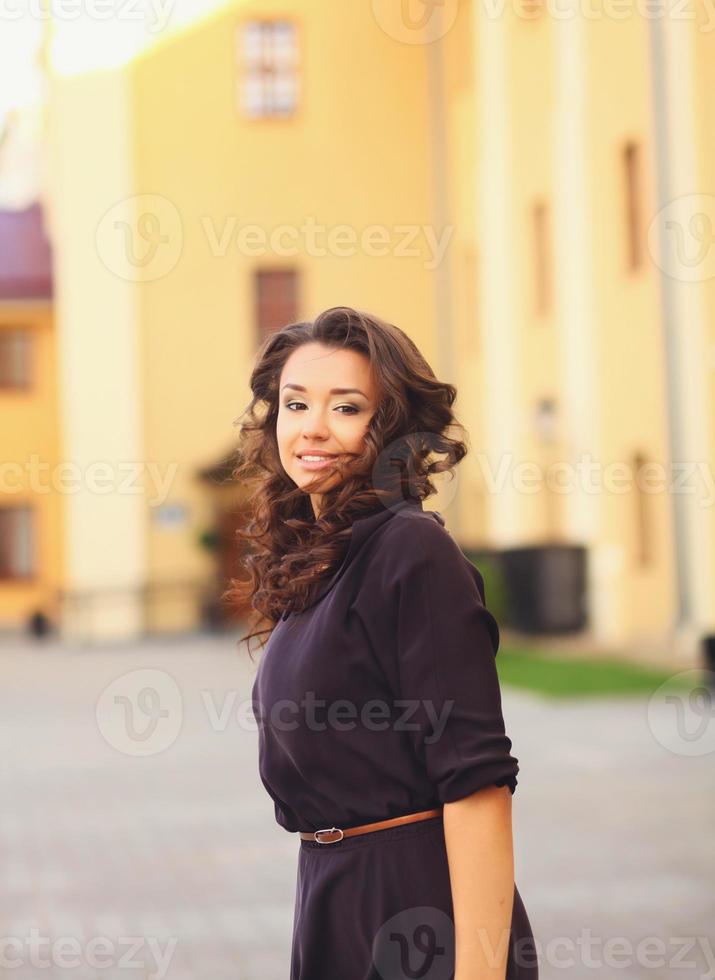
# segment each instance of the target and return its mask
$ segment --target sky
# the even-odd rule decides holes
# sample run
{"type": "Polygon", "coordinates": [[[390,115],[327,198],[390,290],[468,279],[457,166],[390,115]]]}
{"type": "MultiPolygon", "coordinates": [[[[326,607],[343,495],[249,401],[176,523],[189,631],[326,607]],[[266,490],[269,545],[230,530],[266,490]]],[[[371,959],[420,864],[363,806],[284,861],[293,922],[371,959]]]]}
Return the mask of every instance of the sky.
{"type": "Polygon", "coordinates": [[[40,145],[42,133],[42,111],[46,82],[40,59],[42,40],[49,41],[49,68],[56,75],[80,74],[103,68],[113,68],[127,62],[139,52],[173,33],[227,5],[230,0],[0,0],[0,209],[23,209],[36,199],[42,181],[40,145]]]}
{"type": "Polygon", "coordinates": [[[228,5],[227,0],[16,0],[0,3],[0,113],[11,103],[16,104],[32,98],[35,85],[32,76],[33,54],[51,18],[52,50],[52,69],[63,74],[74,74],[122,64],[139,51],[171,33],[228,5]]]}

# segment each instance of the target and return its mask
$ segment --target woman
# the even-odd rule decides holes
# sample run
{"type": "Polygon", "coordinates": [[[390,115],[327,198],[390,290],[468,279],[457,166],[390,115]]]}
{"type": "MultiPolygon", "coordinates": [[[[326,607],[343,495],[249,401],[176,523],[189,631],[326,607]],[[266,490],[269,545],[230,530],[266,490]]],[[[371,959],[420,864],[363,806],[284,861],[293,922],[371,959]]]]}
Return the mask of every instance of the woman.
{"type": "Polygon", "coordinates": [[[452,412],[456,388],[437,379],[411,339],[395,326],[351,308],[334,307],[310,322],[293,324],[268,337],[260,349],[251,378],[252,399],[241,429],[240,464],[233,475],[250,486],[252,521],[241,535],[251,541],[246,582],[233,581],[227,595],[240,601],[247,596],[268,627],[244,638],[270,633],[253,686],[253,708],[259,731],[259,770],[281,827],[300,835],[290,980],[384,980],[388,978],[537,980],[533,933],[513,876],[511,805],[519,767],[504,729],[495,659],[499,638],[497,623],[486,607],[482,576],[455,544],[438,513],[423,510],[422,501],[435,491],[431,475],[452,469],[467,452],[465,443],[446,434],[457,425],[452,412]]]}

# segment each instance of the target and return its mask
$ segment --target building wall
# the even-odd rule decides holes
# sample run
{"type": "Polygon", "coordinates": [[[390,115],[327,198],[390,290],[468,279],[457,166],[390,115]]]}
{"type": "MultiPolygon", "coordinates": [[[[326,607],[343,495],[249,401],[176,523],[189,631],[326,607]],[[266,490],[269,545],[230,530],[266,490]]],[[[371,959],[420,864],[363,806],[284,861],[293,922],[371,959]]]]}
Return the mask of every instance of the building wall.
{"type": "MultiPolygon", "coordinates": [[[[673,403],[687,422],[689,456],[713,466],[713,275],[692,286],[676,283],[670,328],[696,384],[673,388],[663,308],[664,280],[648,236],[638,269],[628,269],[624,144],[638,145],[638,209],[643,240],[662,202],[657,70],[651,26],[644,18],[524,18],[507,5],[499,18],[485,18],[475,0],[461,0],[455,22],[437,44],[412,44],[380,27],[369,6],[239,2],[139,56],[124,70],[63,85],[56,108],[59,188],[56,222],[60,251],[58,356],[63,452],[86,460],[127,454],[142,464],[141,494],[132,498],[63,500],[67,530],[66,585],[73,588],[124,582],[128,589],[153,589],[145,628],[179,629],[196,623],[195,589],[213,575],[214,561],[197,543],[213,522],[215,499],[196,473],[232,447],[257,343],[252,277],[262,268],[296,267],[300,275],[299,317],[310,317],[329,306],[347,303],[383,315],[410,333],[438,373],[458,385],[457,415],[467,428],[470,454],[435,503],[466,547],[576,542],[588,548],[590,635],[599,644],[693,659],[696,633],[712,624],[713,524],[689,505],[686,526],[691,634],[685,648],[674,642],[681,623],[675,517],[671,493],[618,492],[618,481],[632,482],[638,457],[669,468],[673,403]],[[249,121],[237,106],[236,31],[248,18],[289,16],[300,26],[301,108],[293,118],[249,121]],[[117,201],[143,224],[122,265],[91,240],[99,217],[117,201]],[[391,243],[386,255],[339,254],[346,240],[327,247],[324,232],[360,234],[375,224],[391,243]],[[254,226],[269,235],[280,226],[295,255],[241,245],[241,231],[254,226]],[[544,205],[543,251],[548,303],[538,308],[534,206],[544,205]],[[569,492],[535,484],[559,460],[571,465],[569,492]],[[90,159],[80,159],[88,118],[103,136],[90,159]],[[553,435],[539,429],[536,409],[545,398],[555,406],[553,435]],[[128,123],[121,133],[106,119],[105,105],[118,103],[128,123]],[[584,454],[595,460],[596,492],[581,483],[584,454]],[[99,397],[106,378],[112,378],[112,400],[99,397]],[[305,222],[321,229],[311,249],[305,222]],[[427,243],[437,240],[445,247],[438,259],[427,243]]],[[[692,84],[691,123],[672,136],[680,194],[713,169],[712,36],[693,29],[679,48],[667,30],[669,113],[678,124],[684,63],[692,84]]],[[[117,615],[101,618],[110,632],[118,626],[117,615]]],[[[137,629],[141,615],[122,619],[137,629]]]]}
{"type": "Polygon", "coordinates": [[[132,65],[135,189],[138,195],[160,195],[163,200],[145,200],[182,230],[170,270],[137,285],[141,320],[143,388],[145,393],[144,438],[147,459],[170,477],[164,500],[186,506],[186,520],[168,528],[156,524],[152,500],[148,500],[149,577],[155,583],[209,576],[211,559],[195,545],[197,536],[212,520],[210,494],[195,478],[197,468],[215,460],[237,439],[233,423],[249,399],[247,382],[258,341],[253,308],[253,274],[260,268],[294,264],[301,273],[300,316],[309,317],[332,305],[352,305],[380,314],[409,333],[432,362],[439,353],[429,248],[420,227],[430,222],[430,152],[426,113],[427,82],[424,46],[401,44],[377,26],[368,4],[240,3],[165,44],[147,52],[132,65]],[[300,109],[294,118],[254,121],[243,118],[236,103],[235,32],[245,19],[275,15],[292,17],[299,25],[303,91],[300,109]],[[340,246],[329,247],[322,232],[313,249],[302,226],[310,220],[330,231],[345,226],[359,237],[370,225],[380,225],[391,243],[388,255],[340,254],[340,246]],[[297,246],[295,255],[276,255],[268,245],[255,256],[237,242],[242,228],[251,224],[270,233],[283,224],[289,228],[283,241],[297,246]],[[410,228],[420,232],[408,242],[410,228]]]}
{"type": "Polygon", "coordinates": [[[463,2],[459,6],[455,23],[443,39],[444,111],[448,133],[446,151],[449,177],[446,183],[451,234],[450,245],[446,258],[452,296],[454,361],[454,376],[449,379],[456,383],[458,394],[454,412],[467,431],[469,452],[455,472],[454,483],[447,486],[450,492],[438,507],[453,527],[456,508],[452,495],[459,500],[459,533],[462,544],[474,547],[487,544],[489,535],[489,505],[481,458],[485,429],[485,414],[490,410],[484,392],[483,322],[480,313],[480,298],[482,266],[480,247],[482,240],[478,225],[478,138],[474,33],[475,28],[472,2],[463,2]]]}
{"type": "Polygon", "coordinates": [[[587,30],[590,133],[588,151],[591,167],[594,276],[597,336],[595,370],[598,383],[598,414],[604,481],[609,475],[608,466],[614,467],[609,491],[600,494],[599,544],[613,559],[612,575],[602,585],[611,592],[613,612],[619,617],[622,636],[657,638],[674,624],[673,522],[667,493],[642,494],[632,485],[634,453],[661,465],[669,459],[667,433],[665,355],[658,268],[647,248],[647,228],[656,211],[656,151],[648,22],[637,16],[618,21],[604,16],[590,22],[587,30]],[[629,269],[626,192],[622,149],[629,140],[637,144],[640,158],[638,200],[642,260],[639,268],[629,269]],[[628,492],[618,492],[623,479],[629,482],[628,492]],[[647,551],[640,557],[641,544],[647,551]]]}
{"type": "MultiPolygon", "coordinates": [[[[617,21],[604,13],[589,20],[521,17],[509,6],[499,18],[475,17],[476,4],[462,0],[458,22],[445,38],[446,110],[450,122],[451,214],[456,225],[451,272],[456,309],[459,404],[474,447],[461,475],[462,537],[468,544],[498,547],[566,541],[588,546],[590,630],[594,639],[608,645],[660,650],[661,657],[696,657],[692,634],[686,649],[677,648],[678,610],[672,498],[668,491],[642,493],[634,485],[639,457],[669,473],[668,404],[669,397],[660,272],[647,231],[658,213],[652,41],[647,20],[636,16],[617,21]],[[639,151],[637,195],[642,256],[639,268],[629,269],[627,200],[623,151],[630,140],[639,151]],[[552,461],[570,463],[574,488],[563,494],[545,486],[528,493],[513,467],[518,460],[545,475],[552,461]],[[537,258],[532,207],[537,201],[546,206],[546,270],[549,300],[544,310],[536,307],[537,258]],[[557,409],[554,439],[539,435],[534,414],[539,399],[553,399],[557,409]],[[600,489],[589,491],[577,465],[589,453],[600,489]],[[487,464],[504,466],[505,480],[490,491],[483,476],[487,464]]],[[[708,92],[710,36],[700,33],[697,92],[708,92]]],[[[700,126],[706,153],[710,127],[700,126]]]]}
{"type": "Polygon", "coordinates": [[[63,582],[62,529],[62,499],[55,489],[61,460],[56,365],[56,343],[51,303],[37,302],[0,303],[0,331],[23,326],[31,336],[30,371],[31,384],[28,389],[0,390],[1,444],[0,456],[3,460],[2,507],[25,505],[32,508],[34,528],[34,574],[27,579],[3,580],[0,584],[0,623],[4,626],[23,627],[29,615],[39,609],[53,618],[57,613],[56,592],[63,582]]]}
{"type": "Polygon", "coordinates": [[[110,639],[134,636],[144,628],[145,544],[143,495],[146,461],[142,438],[143,400],[136,300],[135,268],[127,236],[134,210],[127,75],[118,69],[86,75],[54,76],[51,89],[48,142],[48,223],[53,246],[56,329],[56,370],[61,459],[68,461],[77,475],[74,491],[61,493],[64,563],[61,626],[67,638],[110,639]]]}

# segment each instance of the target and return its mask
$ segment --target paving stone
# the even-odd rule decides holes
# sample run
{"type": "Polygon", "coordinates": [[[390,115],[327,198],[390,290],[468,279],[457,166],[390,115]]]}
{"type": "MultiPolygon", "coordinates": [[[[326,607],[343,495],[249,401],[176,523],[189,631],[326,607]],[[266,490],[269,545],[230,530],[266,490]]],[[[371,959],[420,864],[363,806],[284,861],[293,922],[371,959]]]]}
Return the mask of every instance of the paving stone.
{"type": "MultiPolygon", "coordinates": [[[[33,927],[50,941],[74,936],[81,940],[84,959],[92,939],[116,944],[115,962],[99,970],[85,963],[69,970],[24,963],[8,972],[16,980],[98,980],[223,980],[287,980],[299,840],[281,829],[257,773],[257,732],[239,719],[239,706],[248,701],[256,667],[236,648],[236,637],[189,635],[88,650],[53,641],[38,647],[28,642],[6,643],[0,657],[0,755],[4,796],[0,819],[2,935],[24,941],[33,927]],[[128,738],[129,753],[107,740],[97,721],[97,708],[108,686],[124,675],[150,669],[179,690],[181,724],[170,744],[153,754],[131,754],[143,744],[128,738]],[[138,937],[140,970],[120,966],[129,937],[138,937]],[[154,955],[174,940],[165,975],[156,976],[154,955]]],[[[646,698],[551,700],[505,687],[503,694],[505,721],[522,769],[513,802],[516,878],[539,944],[541,980],[588,977],[651,980],[715,977],[715,845],[715,767],[712,754],[690,758],[663,748],[650,729],[646,698]],[[659,939],[665,954],[650,966],[642,944],[659,939]],[[608,956],[608,943],[626,946],[626,954],[608,956]]]]}

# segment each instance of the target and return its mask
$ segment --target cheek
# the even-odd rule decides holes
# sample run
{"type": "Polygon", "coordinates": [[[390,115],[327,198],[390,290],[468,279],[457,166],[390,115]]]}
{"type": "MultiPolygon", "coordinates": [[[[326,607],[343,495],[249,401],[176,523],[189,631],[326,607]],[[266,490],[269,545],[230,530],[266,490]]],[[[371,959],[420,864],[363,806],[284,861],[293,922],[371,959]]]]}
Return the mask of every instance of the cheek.
{"type": "Polygon", "coordinates": [[[291,425],[292,418],[284,413],[279,413],[276,422],[276,437],[279,449],[282,455],[289,452],[290,448],[290,443],[293,437],[293,427],[291,425]]]}
{"type": "Polygon", "coordinates": [[[369,423],[364,420],[364,417],[359,419],[350,419],[351,424],[345,426],[345,430],[342,436],[342,440],[348,450],[352,452],[360,452],[364,445],[364,440],[368,427],[369,423]]]}

